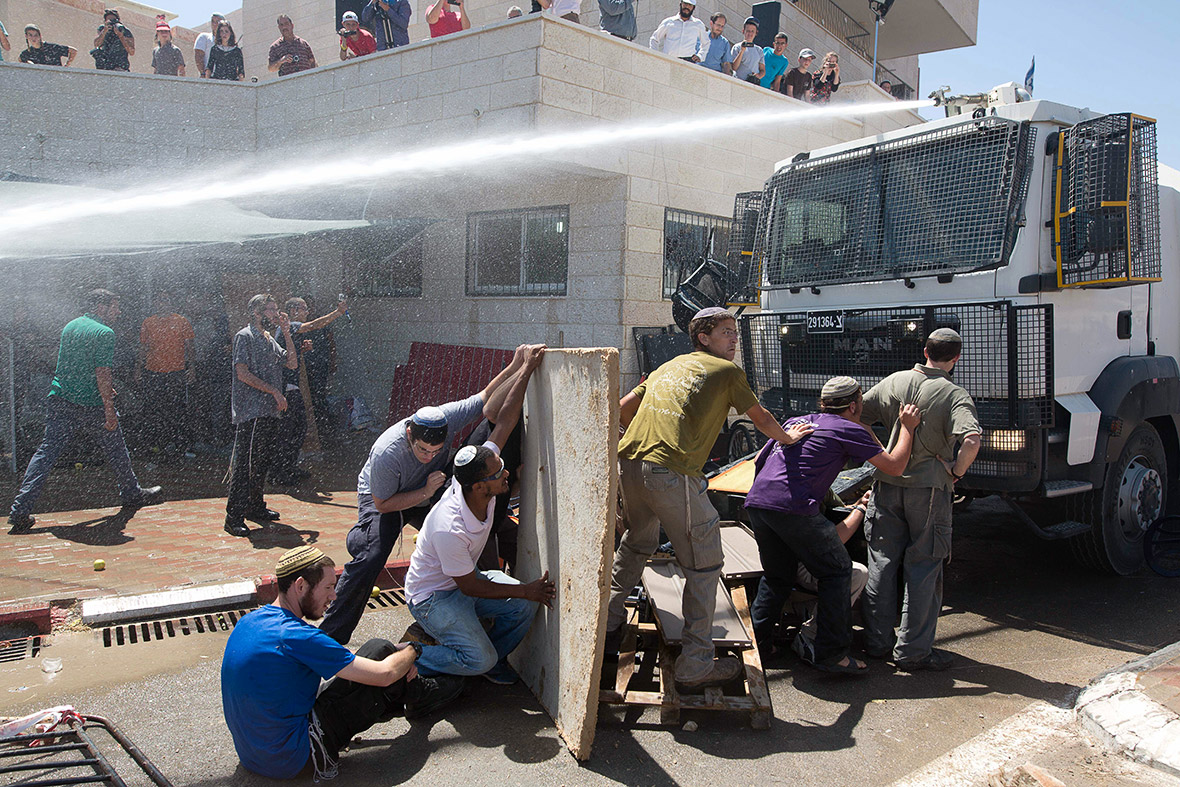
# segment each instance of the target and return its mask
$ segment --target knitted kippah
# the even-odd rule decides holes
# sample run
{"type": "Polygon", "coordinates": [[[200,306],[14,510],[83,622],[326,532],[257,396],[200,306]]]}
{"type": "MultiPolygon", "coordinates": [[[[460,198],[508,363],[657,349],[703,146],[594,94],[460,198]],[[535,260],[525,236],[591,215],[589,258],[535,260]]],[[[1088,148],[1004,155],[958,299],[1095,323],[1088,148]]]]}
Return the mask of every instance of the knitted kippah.
{"type": "Polygon", "coordinates": [[[835,401],[854,396],[860,389],[860,384],[854,378],[847,376],[840,376],[829,379],[822,388],[820,397],[822,400],[835,401]]]}
{"type": "Polygon", "coordinates": [[[444,412],[439,407],[431,406],[427,406],[419,409],[412,417],[413,422],[423,427],[432,429],[445,428],[447,425],[447,420],[444,412]]]}
{"type": "Polygon", "coordinates": [[[280,559],[276,567],[275,573],[277,578],[281,578],[298,573],[312,565],[324,557],[324,552],[313,546],[305,545],[287,551],[280,559]]]}
{"type": "Polygon", "coordinates": [[[950,328],[944,327],[937,329],[930,334],[928,339],[936,341],[949,342],[962,342],[962,337],[958,332],[950,328]]]}

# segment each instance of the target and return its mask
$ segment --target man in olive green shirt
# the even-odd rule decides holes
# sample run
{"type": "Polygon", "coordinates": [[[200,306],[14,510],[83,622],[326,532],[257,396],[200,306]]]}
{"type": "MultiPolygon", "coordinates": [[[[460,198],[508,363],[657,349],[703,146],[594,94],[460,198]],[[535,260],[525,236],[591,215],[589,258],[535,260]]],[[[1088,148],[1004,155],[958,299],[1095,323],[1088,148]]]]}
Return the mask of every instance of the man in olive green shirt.
{"type": "Polygon", "coordinates": [[[42,443],[30,461],[8,519],[14,533],[29,529],[35,521],[31,511],[53,466],[77,430],[85,431],[102,447],[109,465],[115,473],[124,508],[136,508],[161,501],[160,486],[141,488],[133,471],[116,413],[111,372],[114,357],[115,335],[110,325],[120,314],[118,297],[109,291],[100,289],[88,293],[89,312],[67,324],[62,331],[56,372],[48,398],[45,436],[42,443]]]}
{"type": "Polygon", "coordinates": [[[618,652],[625,615],[625,600],[640,579],[645,564],[658,545],[658,533],[662,524],[685,576],[682,609],[684,624],[680,655],[675,664],[675,686],[681,693],[695,693],[733,681],[741,674],[741,663],[735,658],[714,659],[712,632],[717,585],[723,563],[718,514],[707,499],[707,482],[701,471],[731,409],[747,414],[761,432],[784,444],[794,443],[811,431],[805,424],[785,432],[770,413],[758,404],[742,370],[732,362],[738,348],[735,318],[724,309],[715,307],[698,312],[688,327],[695,350],[663,364],[620,402],[621,422],[626,430],[619,447],[625,530],[614,559],[608,617],[607,652],[618,652]]]}
{"type": "Polygon", "coordinates": [[[951,381],[950,375],[961,355],[962,339],[956,331],[943,327],[930,334],[924,349],[927,363],[888,376],[865,394],[861,422],[867,426],[879,422],[891,430],[889,446],[895,445],[900,427],[898,415],[900,405],[916,404],[923,418],[914,433],[912,450],[905,472],[892,478],[878,472],[864,527],[868,542],[869,578],[864,599],[866,651],[872,658],[891,658],[900,670],[943,670],[951,665],[951,653],[933,647],[942,596],[943,563],[951,554],[951,517],[954,483],[968,471],[980,448],[980,428],[974,402],[965,390],[951,381]],[[904,575],[905,602],[896,639],[893,632],[897,614],[897,572],[904,575]]]}

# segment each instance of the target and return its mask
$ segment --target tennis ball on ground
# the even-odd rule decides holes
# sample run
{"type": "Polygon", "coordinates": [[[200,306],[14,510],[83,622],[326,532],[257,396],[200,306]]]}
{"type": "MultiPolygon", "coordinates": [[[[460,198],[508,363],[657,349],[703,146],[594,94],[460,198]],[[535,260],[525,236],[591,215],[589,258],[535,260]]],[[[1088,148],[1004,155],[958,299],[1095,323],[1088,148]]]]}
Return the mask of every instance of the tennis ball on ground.
{"type": "Polygon", "coordinates": [[[371,590],[371,598],[377,598],[380,593],[380,587],[374,586],[371,590]]]}
{"type": "Polygon", "coordinates": [[[83,463],[79,462],[76,462],[74,466],[75,470],[82,470],[83,468],[83,463]]]}
{"type": "Polygon", "coordinates": [[[105,570],[106,565],[104,560],[100,558],[95,560],[93,564],[94,571],[101,571],[105,570]]]}

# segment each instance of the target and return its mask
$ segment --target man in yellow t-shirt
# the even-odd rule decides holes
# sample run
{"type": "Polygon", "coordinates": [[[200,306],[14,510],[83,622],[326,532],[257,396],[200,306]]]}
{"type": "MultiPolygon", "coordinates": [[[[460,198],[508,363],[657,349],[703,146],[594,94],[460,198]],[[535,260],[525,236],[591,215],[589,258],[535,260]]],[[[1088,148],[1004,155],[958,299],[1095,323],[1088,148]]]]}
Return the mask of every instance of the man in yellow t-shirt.
{"type": "Polygon", "coordinates": [[[681,693],[694,693],[735,680],[741,673],[741,662],[734,657],[715,659],[711,633],[718,581],[723,563],[718,514],[707,498],[707,482],[701,470],[732,408],[747,415],[764,435],[788,445],[806,436],[811,427],[803,423],[785,432],[770,413],[758,404],[742,369],[733,363],[738,341],[735,318],[725,309],[713,307],[698,312],[688,326],[695,351],[663,364],[620,401],[621,421],[626,430],[619,447],[625,530],[614,560],[608,616],[607,653],[618,652],[625,615],[625,600],[639,580],[647,560],[657,547],[661,524],[671,542],[685,577],[682,612],[684,621],[681,653],[675,664],[675,686],[681,693]]]}
{"type": "Polygon", "coordinates": [[[140,334],[140,346],[135,374],[145,406],[144,411],[149,445],[175,455],[183,454],[189,448],[186,412],[186,386],[195,381],[195,367],[193,363],[194,330],[187,319],[173,311],[171,294],[161,291],[153,299],[153,313],[143,321],[140,334]]]}

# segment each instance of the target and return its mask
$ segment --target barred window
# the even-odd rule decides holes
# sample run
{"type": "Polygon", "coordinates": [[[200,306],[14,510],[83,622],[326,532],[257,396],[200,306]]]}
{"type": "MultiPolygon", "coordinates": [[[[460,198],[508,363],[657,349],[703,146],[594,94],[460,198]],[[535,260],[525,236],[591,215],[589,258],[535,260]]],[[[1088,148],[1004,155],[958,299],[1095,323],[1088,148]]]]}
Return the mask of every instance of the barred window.
{"type": "Polygon", "coordinates": [[[680,283],[707,258],[725,262],[728,249],[731,218],[671,208],[665,208],[664,236],[663,297],[668,298],[674,295],[680,283]]]}
{"type": "Polygon", "coordinates": [[[569,244],[569,206],[556,206],[521,210],[469,213],[467,223],[467,295],[495,295],[562,296],[566,294],[569,244]]]}
{"type": "Polygon", "coordinates": [[[342,237],[332,239],[342,250],[346,287],[357,297],[421,297],[425,229],[428,223],[424,220],[396,220],[391,222],[375,222],[373,227],[341,233],[342,237]]]}

